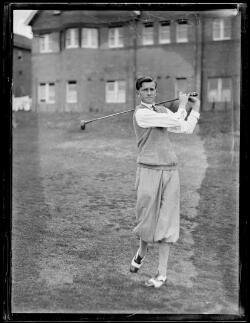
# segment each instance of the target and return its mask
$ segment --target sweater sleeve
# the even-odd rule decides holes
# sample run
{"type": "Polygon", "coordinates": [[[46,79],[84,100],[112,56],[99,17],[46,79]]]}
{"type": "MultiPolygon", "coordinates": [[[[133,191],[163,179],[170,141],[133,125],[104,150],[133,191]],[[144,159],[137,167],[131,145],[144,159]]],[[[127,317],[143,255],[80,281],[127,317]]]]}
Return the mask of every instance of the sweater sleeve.
{"type": "Polygon", "coordinates": [[[165,113],[161,113],[148,109],[138,109],[135,114],[135,118],[138,125],[143,128],[158,127],[163,127],[168,128],[169,131],[181,133],[192,133],[197,123],[200,114],[196,111],[192,110],[188,118],[188,120],[184,120],[183,117],[178,114],[178,112],[174,113],[169,110],[165,113]]]}

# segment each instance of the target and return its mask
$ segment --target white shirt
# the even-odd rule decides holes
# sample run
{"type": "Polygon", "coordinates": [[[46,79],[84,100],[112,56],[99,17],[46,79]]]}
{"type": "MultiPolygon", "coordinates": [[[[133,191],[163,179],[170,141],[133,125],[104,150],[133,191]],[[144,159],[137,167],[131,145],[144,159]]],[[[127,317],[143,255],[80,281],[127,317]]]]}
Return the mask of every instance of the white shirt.
{"type": "Polygon", "coordinates": [[[166,108],[166,113],[162,113],[154,111],[152,107],[153,104],[149,104],[142,102],[140,103],[148,108],[146,109],[138,109],[135,114],[135,118],[138,125],[143,128],[156,127],[163,127],[168,128],[168,131],[178,133],[185,133],[192,134],[195,127],[199,118],[200,114],[199,112],[192,110],[188,118],[188,120],[184,120],[187,114],[186,109],[180,106],[177,112],[173,112],[166,108]]]}

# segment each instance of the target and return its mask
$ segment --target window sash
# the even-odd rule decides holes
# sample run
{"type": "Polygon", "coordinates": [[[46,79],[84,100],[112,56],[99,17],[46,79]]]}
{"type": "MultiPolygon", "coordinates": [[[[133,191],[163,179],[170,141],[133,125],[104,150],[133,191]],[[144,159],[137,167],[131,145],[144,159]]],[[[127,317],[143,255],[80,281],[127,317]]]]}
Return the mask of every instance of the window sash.
{"type": "Polygon", "coordinates": [[[126,101],[126,85],[125,81],[109,81],[107,82],[106,83],[106,103],[125,103],[126,101]]]}
{"type": "Polygon", "coordinates": [[[223,33],[224,39],[231,39],[231,22],[230,18],[226,18],[225,20],[224,18],[224,30],[223,28],[224,34],[223,33]]]}
{"type": "Polygon", "coordinates": [[[55,83],[40,83],[38,89],[38,99],[40,103],[55,103],[55,83]]]}
{"type": "Polygon", "coordinates": [[[186,92],[188,89],[188,83],[187,78],[183,77],[178,77],[180,78],[176,78],[175,83],[175,96],[178,97],[179,95],[180,90],[182,92],[186,92]]]}
{"type": "Polygon", "coordinates": [[[124,46],[123,35],[123,28],[121,27],[116,27],[114,28],[109,28],[108,39],[108,43],[110,48],[118,47],[122,47],[124,46]]]}
{"type": "Polygon", "coordinates": [[[66,40],[65,42],[66,46],[64,47],[69,48],[77,48],[79,44],[79,40],[78,38],[79,32],[77,28],[70,28],[66,30],[66,40]]]}
{"type": "Polygon", "coordinates": [[[116,102],[116,95],[115,84],[114,80],[113,82],[110,82],[110,81],[106,83],[106,101],[107,103],[111,103],[116,102]]]}
{"type": "Polygon", "coordinates": [[[40,83],[39,85],[38,94],[39,98],[39,102],[46,102],[46,84],[44,83],[40,83]]]}
{"type": "Polygon", "coordinates": [[[124,103],[125,103],[126,92],[126,88],[125,81],[118,81],[117,84],[117,102],[124,103]]]}
{"type": "Polygon", "coordinates": [[[43,35],[41,35],[39,39],[40,47],[40,52],[44,52],[45,50],[45,36],[43,35]]]}
{"type": "Polygon", "coordinates": [[[115,29],[111,28],[109,30],[109,47],[115,47],[115,29]]]}
{"type": "Polygon", "coordinates": [[[116,31],[117,37],[116,35],[117,39],[117,47],[123,47],[124,43],[123,45],[123,30],[120,26],[120,28],[117,28],[116,31]]]}
{"type": "Polygon", "coordinates": [[[48,86],[48,102],[53,103],[55,102],[55,84],[53,83],[49,83],[48,86]]]}
{"type": "Polygon", "coordinates": [[[215,19],[213,22],[213,40],[220,40],[221,38],[221,20],[219,19],[215,19]]]}
{"type": "Polygon", "coordinates": [[[95,28],[82,28],[82,39],[81,46],[84,48],[97,48],[98,46],[98,30],[95,28]]]}
{"type": "Polygon", "coordinates": [[[145,45],[152,45],[154,42],[154,36],[153,32],[154,32],[153,26],[145,26],[143,27],[142,40],[142,44],[145,45]]]}
{"type": "Polygon", "coordinates": [[[231,37],[231,20],[227,18],[227,19],[218,18],[213,20],[213,29],[212,27],[213,33],[213,40],[221,40],[230,39],[231,37]]]}
{"type": "Polygon", "coordinates": [[[208,81],[208,93],[207,91],[208,98],[208,102],[231,102],[231,98],[232,84],[231,78],[227,77],[225,78],[209,78],[208,81]]]}
{"type": "Polygon", "coordinates": [[[67,97],[67,103],[77,103],[77,82],[75,81],[69,81],[67,84],[67,91],[66,89],[67,97]]]}
{"type": "Polygon", "coordinates": [[[43,34],[45,35],[41,35],[39,39],[40,45],[40,52],[52,52],[53,50],[53,42],[52,35],[50,34],[43,34]]]}
{"type": "Polygon", "coordinates": [[[18,56],[17,54],[18,58],[18,59],[22,60],[23,57],[22,52],[21,50],[18,50],[18,56]]]}
{"type": "Polygon", "coordinates": [[[170,25],[160,25],[159,32],[159,43],[163,44],[166,43],[170,43],[170,25]]]}
{"type": "Polygon", "coordinates": [[[186,23],[177,23],[176,30],[176,38],[177,42],[187,42],[188,40],[188,24],[186,23]]]}

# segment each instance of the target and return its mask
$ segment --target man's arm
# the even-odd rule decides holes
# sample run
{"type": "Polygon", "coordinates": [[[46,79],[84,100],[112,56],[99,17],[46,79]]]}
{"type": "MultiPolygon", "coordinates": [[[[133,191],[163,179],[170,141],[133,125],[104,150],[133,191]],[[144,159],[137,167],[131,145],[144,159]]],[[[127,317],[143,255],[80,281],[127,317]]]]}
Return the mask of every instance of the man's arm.
{"type": "MultiPolygon", "coordinates": [[[[181,133],[185,133],[189,134],[193,133],[194,130],[200,116],[200,112],[199,114],[200,108],[200,101],[198,98],[194,97],[189,97],[189,99],[191,103],[191,111],[188,115],[186,112],[184,119],[183,119],[184,121],[187,115],[187,122],[180,127],[172,127],[168,128],[169,133],[170,132],[181,133]]],[[[183,103],[181,101],[178,111],[183,111],[185,108],[183,103]]]]}
{"type": "Polygon", "coordinates": [[[197,112],[193,110],[192,110],[189,115],[187,120],[180,120],[181,125],[174,127],[169,127],[168,130],[169,132],[180,133],[184,133],[189,134],[193,133],[194,130],[197,123],[199,119],[200,114],[197,112]]]}
{"type": "Polygon", "coordinates": [[[170,109],[164,106],[155,106],[155,111],[161,113],[166,113],[170,112],[175,113],[173,114],[177,117],[176,118],[184,120],[185,119],[187,115],[187,111],[186,110],[183,106],[181,107],[179,106],[178,110],[174,112],[170,109]]]}
{"type": "MultiPolygon", "coordinates": [[[[163,127],[168,128],[169,131],[181,133],[192,133],[196,125],[200,115],[199,113],[200,101],[196,98],[192,98],[192,102],[191,100],[193,110],[191,112],[187,120],[182,119],[178,114],[174,113],[167,109],[167,113],[156,112],[149,109],[138,109],[135,114],[135,118],[138,125],[143,128],[156,127],[163,127]]],[[[183,95],[185,96],[180,97],[180,108],[183,109],[186,104],[188,99],[188,95],[183,95]]]]}
{"type": "Polygon", "coordinates": [[[179,105],[176,111],[174,111],[170,108],[165,107],[160,105],[161,106],[156,105],[154,109],[154,110],[158,112],[167,113],[168,111],[173,112],[178,119],[183,120],[187,119],[192,109],[191,107],[187,113],[187,106],[188,100],[192,100],[190,98],[190,94],[186,94],[181,92],[179,94],[179,105]]]}

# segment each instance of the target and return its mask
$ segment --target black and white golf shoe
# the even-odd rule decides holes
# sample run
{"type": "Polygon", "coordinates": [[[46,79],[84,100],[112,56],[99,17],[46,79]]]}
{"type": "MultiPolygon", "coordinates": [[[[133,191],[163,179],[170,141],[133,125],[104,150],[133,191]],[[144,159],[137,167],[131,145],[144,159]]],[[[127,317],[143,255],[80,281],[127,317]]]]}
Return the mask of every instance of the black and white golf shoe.
{"type": "Polygon", "coordinates": [[[143,259],[139,254],[139,249],[138,249],[136,254],[133,258],[130,265],[130,272],[135,273],[139,270],[143,263],[144,256],[143,259]]]}

